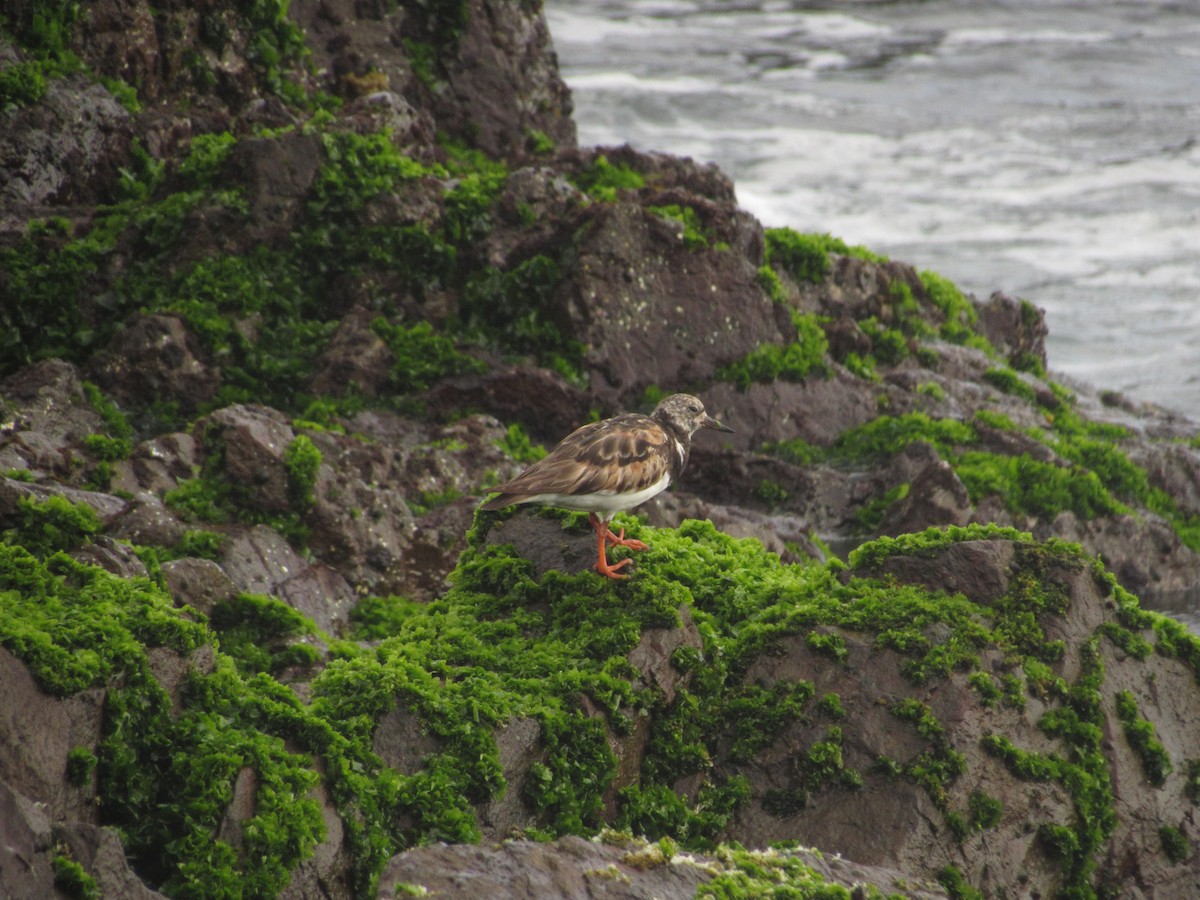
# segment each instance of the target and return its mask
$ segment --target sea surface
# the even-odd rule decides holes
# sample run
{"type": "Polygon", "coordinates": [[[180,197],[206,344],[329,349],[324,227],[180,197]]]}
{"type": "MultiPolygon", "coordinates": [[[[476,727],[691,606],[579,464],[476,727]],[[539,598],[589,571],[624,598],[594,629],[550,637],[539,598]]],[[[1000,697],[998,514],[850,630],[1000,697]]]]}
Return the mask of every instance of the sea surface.
{"type": "Polygon", "coordinates": [[[1048,311],[1050,370],[1200,418],[1200,2],[1055,2],[704,2],[700,0],[546,0],[547,15],[565,79],[573,90],[580,141],[583,145],[631,145],[715,162],[735,180],[739,203],[769,225],[824,232],[946,276],[981,299],[998,290],[1030,301],[1048,311]]]}

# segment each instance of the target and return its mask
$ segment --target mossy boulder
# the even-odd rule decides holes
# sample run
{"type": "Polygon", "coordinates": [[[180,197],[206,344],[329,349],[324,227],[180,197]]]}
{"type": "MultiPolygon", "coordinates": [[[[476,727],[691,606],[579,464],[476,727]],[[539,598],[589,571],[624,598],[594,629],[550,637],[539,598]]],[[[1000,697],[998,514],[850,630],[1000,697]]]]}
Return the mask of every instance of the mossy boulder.
{"type": "Polygon", "coordinates": [[[429,605],[396,605],[373,651],[327,638],[284,605],[248,597],[214,607],[210,627],[179,610],[153,584],[116,578],[57,553],[40,560],[17,548],[6,549],[4,643],[44,690],[74,702],[89,689],[107,698],[80,735],[60,737],[62,761],[77,746],[96,748],[96,776],[72,808],[92,810],[90,792],[102,799],[100,824],[139,820],[127,841],[177,833],[175,803],[196,804],[186,834],[216,829],[218,854],[203,864],[184,841],[140,874],[171,892],[205,871],[236,872],[254,840],[292,848],[260,885],[283,885],[314,851],[361,892],[372,885],[388,855],[431,838],[472,841],[482,836],[592,834],[606,824],[701,849],[726,839],[756,846],[795,837],[868,865],[895,866],[929,882],[959,878],[987,892],[1018,881],[1042,892],[1088,892],[1103,884],[1154,884],[1169,893],[1194,877],[1173,855],[1140,852],[1164,816],[1188,836],[1200,642],[1169,619],[1145,611],[1081,550],[1000,529],[954,529],[876,542],[856,550],[851,566],[785,565],[754,541],[735,541],[698,521],[670,531],[624,523],[652,548],[638,555],[636,577],[620,584],[546,567],[571,545],[592,543],[579,515],[509,514],[480,519],[446,595],[429,605]],[[189,744],[216,709],[226,710],[219,774],[200,784],[172,765],[153,775],[138,762],[164,740],[189,744]],[[311,797],[267,833],[256,824],[280,778],[311,797]],[[294,668],[306,634],[320,639],[304,655],[309,675],[294,668]],[[300,677],[302,702],[275,681],[300,677]],[[139,696],[156,698],[148,710],[129,706],[139,696]]]}

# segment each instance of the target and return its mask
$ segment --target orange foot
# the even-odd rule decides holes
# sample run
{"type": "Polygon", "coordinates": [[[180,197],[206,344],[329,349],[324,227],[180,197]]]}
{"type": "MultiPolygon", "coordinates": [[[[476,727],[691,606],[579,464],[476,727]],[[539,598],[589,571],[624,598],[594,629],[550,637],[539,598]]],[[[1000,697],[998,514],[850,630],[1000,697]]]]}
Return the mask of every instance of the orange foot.
{"type": "Polygon", "coordinates": [[[595,567],[599,573],[613,579],[625,579],[630,576],[618,573],[620,569],[630,564],[632,560],[628,558],[609,564],[606,553],[608,543],[618,546],[623,546],[635,550],[643,550],[648,549],[647,545],[640,541],[633,539],[625,539],[623,528],[619,535],[612,532],[607,523],[602,521],[594,513],[589,515],[589,521],[597,535],[598,553],[598,561],[595,567]]]}
{"type": "Polygon", "coordinates": [[[625,529],[621,529],[619,534],[613,532],[609,526],[608,522],[601,521],[597,515],[593,513],[589,515],[589,521],[595,531],[599,534],[603,533],[606,540],[615,546],[622,546],[639,551],[649,549],[648,545],[639,540],[624,537],[625,529]]]}
{"type": "Polygon", "coordinates": [[[626,539],[624,536],[625,530],[622,528],[619,534],[615,534],[606,527],[606,539],[615,546],[623,546],[635,550],[640,551],[649,549],[647,544],[639,540],[630,538],[626,539]]]}

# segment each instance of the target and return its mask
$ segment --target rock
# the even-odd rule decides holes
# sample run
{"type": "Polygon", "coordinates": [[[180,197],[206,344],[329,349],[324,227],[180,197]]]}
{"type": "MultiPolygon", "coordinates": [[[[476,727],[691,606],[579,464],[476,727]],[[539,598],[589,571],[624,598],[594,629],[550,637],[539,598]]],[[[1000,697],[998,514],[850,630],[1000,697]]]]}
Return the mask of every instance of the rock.
{"type": "Polygon", "coordinates": [[[576,140],[570,92],[559,74],[548,28],[540,6],[512,8],[503,0],[467,0],[465,22],[453,46],[438,59],[446,78],[446,90],[433,92],[432,112],[436,123],[454,135],[471,135],[475,145],[490,155],[518,159],[530,153],[529,136],[532,131],[544,133],[560,150],[573,150],[576,140]]]}
{"type": "Polygon", "coordinates": [[[694,897],[698,886],[708,879],[700,866],[661,865],[643,868],[625,862],[625,851],[568,836],[548,845],[529,841],[510,841],[495,847],[441,844],[401,853],[391,859],[380,879],[380,894],[404,891],[406,885],[420,886],[431,896],[486,897],[492,900],[521,900],[535,896],[541,900],[571,900],[575,898],[636,898],[653,897],[670,900],[694,897]]]}
{"type": "Polygon", "coordinates": [[[218,564],[208,559],[184,558],[162,563],[162,571],[166,586],[178,606],[190,606],[205,615],[210,615],[215,605],[221,602],[232,600],[238,592],[231,579],[218,564]]]}
{"type": "Polygon", "coordinates": [[[268,407],[239,404],[222,409],[200,420],[195,427],[194,434],[203,444],[207,454],[219,453],[222,472],[230,482],[245,492],[259,509],[269,513],[286,513],[292,508],[285,454],[295,435],[286,416],[268,407]]]}
{"type": "Polygon", "coordinates": [[[349,611],[355,600],[354,592],[338,572],[320,564],[310,564],[297,554],[282,536],[268,527],[260,525],[250,529],[232,529],[222,546],[219,564],[239,591],[275,596],[312,619],[320,629],[336,634],[346,624],[349,611]]]}
{"type": "Polygon", "coordinates": [[[35,798],[41,809],[54,821],[96,822],[96,811],[91,802],[92,785],[75,786],[66,779],[69,753],[78,746],[94,752],[100,739],[105,691],[99,688],[88,689],[66,698],[51,697],[41,690],[24,664],[4,648],[0,646],[0,681],[4,686],[4,699],[0,709],[0,775],[11,789],[29,798],[35,798]]]}
{"type": "Polygon", "coordinates": [[[0,481],[0,525],[10,527],[16,524],[20,517],[20,500],[25,499],[41,504],[51,497],[61,497],[73,504],[81,504],[92,508],[102,525],[107,526],[116,520],[125,512],[129,505],[126,501],[108,494],[53,485],[34,484],[3,477],[0,481]]]}
{"type": "Polygon", "coordinates": [[[105,535],[101,535],[70,552],[71,557],[87,565],[99,566],[107,571],[124,578],[146,577],[148,573],[145,565],[129,546],[105,535]]]}
{"type": "Polygon", "coordinates": [[[210,674],[214,671],[215,663],[214,650],[212,644],[203,644],[200,648],[186,655],[169,648],[158,646],[148,648],[148,659],[150,672],[171,699],[173,715],[178,715],[183,707],[182,691],[185,690],[188,679],[210,674]]]}
{"type": "Polygon", "coordinates": [[[270,238],[273,230],[286,231],[286,225],[296,216],[316,177],[322,161],[322,145],[320,135],[292,132],[275,137],[248,137],[238,141],[231,150],[224,169],[228,176],[241,185],[257,224],[263,227],[270,238]]]}
{"type": "MultiPolygon", "coordinates": [[[[611,900],[639,900],[650,897],[662,900],[690,900],[715,875],[736,869],[730,861],[700,854],[679,853],[668,861],[656,846],[615,836],[610,843],[565,836],[551,843],[512,841],[486,846],[436,844],[410,850],[392,857],[379,881],[380,895],[422,890],[432,896],[488,897],[492,900],[524,900],[533,896],[543,900],[574,900],[581,897],[611,900]]],[[[917,884],[897,871],[853,864],[839,857],[797,848],[777,854],[798,857],[822,879],[855,891],[850,896],[859,897],[860,885],[872,885],[889,895],[900,893],[915,900],[947,896],[937,885],[917,884]]],[[[750,862],[767,891],[771,889],[771,851],[750,862]]]]}
{"type": "Polygon", "coordinates": [[[1034,306],[1026,301],[1022,302],[996,291],[991,295],[986,303],[976,304],[979,330],[1016,368],[1027,369],[1029,361],[1035,361],[1044,369],[1047,363],[1045,344],[1048,330],[1045,320],[1045,311],[1034,306]]]}
{"type": "MultiPolygon", "coordinates": [[[[584,363],[591,377],[591,392],[608,412],[626,409],[639,402],[648,386],[667,388],[706,383],[716,370],[741,358],[764,342],[781,342],[784,338],[776,308],[757,283],[755,263],[742,254],[687,249],[673,224],[634,203],[595,204],[584,212],[573,263],[555,292],[556,312],[565,335],[587,347],[584,363]]],[[[733,244],[756,243],[761,227],[746,215],[732,215],[713,221],[713,240],[733,244]]],[[[690,194],[691,205],[703,208],[702,198],[690,194]]]]}
{"type": "Polygon", "coordinates": [[[54,839],[68,857],[81,865],[94,880],[100,896],[128,898],[132,900],[165,900],[166,895],[147,887],[131,869],[118,833],[115,829],[80,823],[70,823],[53,828],[54,839]]]}
{"type": "Polygon", "coordinates": [[[343,396],[352,392],[367,397],[377,397],[384,391],[391,377],[393,357],[385,342],[371,330],[370,324],[377,316],[360,305],[343,317],[328,346],[317,361],[310,385],[313,393],[335,396],[343,396]]]}
{"type": "Polygon", "coordinates": [[[111,537],[127,540],[134,544],[170,548],[175,547],[185,535],[188,527],[155,497],[144,497],[131,502],[109,528],[108,533],[111,537]]]}
{"type": "Polygon", "coordinates": [[[885,484],[897,477],[896,484],[909,484],[908,494],[893,504],[887,511],[877,530],[879,534],[891,536],[919,531],[932,525],[940,526],[965,525],[970,519],[972,507],[967,489],[949,464],[928,444],[921,442],[909,445],[896,459],[891,467],[892,471],[884,475],[885,484]]]}
{"type": "Polygon", "coordinates": [[[538,442],[552,446],[587,420],[589,400],[585,393],[567,383],[560,375],[543,369],[524,366],[513,367],[501,365],[482,375],[470,375],[444,380],[433,387],[427,394],[431,409],[450,414],[457,410],[485,409],[502,422],[519,424],[538,442]],[[528,402],[531,397],[539,398],[535,405],[528,402]]]}
{"type": "Polygon", "coordinates": [[[52,837],[50,821],[38,804],[16,791],[5,781],[0,778],[0,893],[7,897],[53,897],[55,877],[51,859],[52,837]]]}
{"type": "Polygon", "coordinates": [[[7,410],[5,428],[10,434],[30,433],[39,435],[60,453],[65,453],[67,447],[79,443],[87,435],[104,430],[101,416],[86,402],[78,372],[74,366],[57,359],[49,359],[24,367],[0,382],[0,395],[7,410]]]}
{"type": "Polygon", "coordinates": [[[106,348],[94,356],[89,369],[96,382],[123,405],[135,404],[148,393],[158,400],[176,402],[183,413],[190,413],[212,400],[221,384],[220,372],[203,362],[197,340],[180,318],[172,315],[146,315],[134,318],[131,323],[116,332],[106,348]]]}
{"type": "Polygon", "coordinates": [[[287,885],[280,893],[281,900],[327,900],[331,898],[353,896],[353,859],[347,842],[345,825],[336,810],[336,805],[326,786],[327,782],[323,779],[313,790],[312,794],[321,807],[324,826],[324,838],[314,849],[313,856],[301,862],[293,871],[287,885]]]}
{"type": "Polygon", "coordinates": [[[541,727],[534,718],[518,717],[510,721],[494,733],[501,769],[508,786],[504,794],[480,805],[477,809],[481,832],[490,839],[501,839],[525,829],[531,822],[531,813],[523,798],[524,782],[533,763],[544,761],[545,749],[541,740],[541,727]]]}
{"type": "Polygon", "coordinates": [[[50,204],[83,205],[116,202],[121,169],[130,165],[133,130],[130,115],[101,84],[91,82],[79,74],[48,80],[45,97],[35,105],[23,107],[0,117],[0,209],[40,208],[50,204]]]}
{"type": "Polygon", "coordinates": [[[522,509],[488,530],[486,544],[512,544],[520,556],[532,563],[536,578],[552,570],[574,575],[593,568],[597,561],[597,546],[594,533],[588,528],[586,534],[565,532],[555,520],[541,517],[534,509],[522,509]]]}
{"type": "Polygon", "coordinates": [[[978,602],[992,602],[1008,592],[1015,559],[1014,545],[1006,541],[972,541],[952,545],[939,552],[936,566],[931,566],[924,557],[900,555],[889,557],[882,565],[863,569],[864,574],[893,577],[904,583],[920,584],[931,590],[944,590],[948,593],[961,593],[978,602]]]}

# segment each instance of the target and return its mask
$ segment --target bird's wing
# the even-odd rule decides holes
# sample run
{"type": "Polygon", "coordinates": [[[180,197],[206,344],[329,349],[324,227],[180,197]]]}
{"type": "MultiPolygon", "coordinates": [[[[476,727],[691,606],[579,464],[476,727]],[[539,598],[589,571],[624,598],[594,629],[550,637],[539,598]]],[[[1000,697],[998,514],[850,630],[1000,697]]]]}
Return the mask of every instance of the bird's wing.
{"type": "Polygon", "coordinates": [[[646,416],[630,414],[581,427],[567,437],[547,456],[510,481],[492,488],[505,496],[503,503],[519,502],[519,498],[548,494],[630,493],[655,483],[669,473],[673,450],[669,445],[671,439],[657,422],[646,416]]]}

